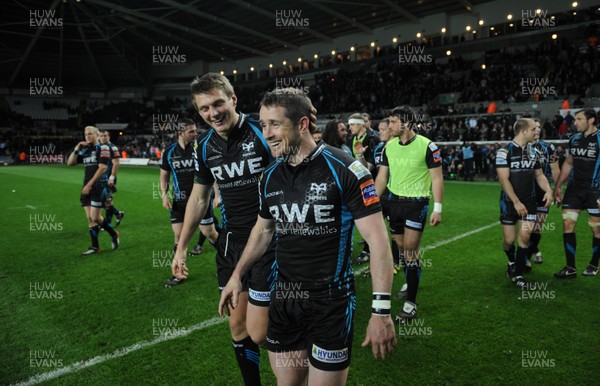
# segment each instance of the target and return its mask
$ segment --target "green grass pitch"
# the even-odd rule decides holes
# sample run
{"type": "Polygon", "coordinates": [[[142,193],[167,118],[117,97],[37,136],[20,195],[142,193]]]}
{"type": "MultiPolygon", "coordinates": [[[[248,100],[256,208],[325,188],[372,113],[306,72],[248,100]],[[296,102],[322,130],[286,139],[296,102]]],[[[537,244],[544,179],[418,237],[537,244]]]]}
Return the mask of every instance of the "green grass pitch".
{"type": "MultiPolygon", "coordinates": [[[[77,166],[1,167],[2,244],[0,264],[1,308],[0,384],[14,384],[43,378],[31,378],[61,370],[65,373],[43,383],[50,385],[230,385],[242,384],[232,349],[226,322],[215,319],[218,299],[214,251],[207,242],[203,255],[188,258],[191,277],[185,284],[167,290],[162,284],[170,275],[172,240],[168,214],[157,198],[158,168],[121,167],[115,205],[127,213],[120,227],[121,247],[111,252],[109,236],[100,233],[101,254],[87,257],[78,256],[90,243],[83,210],[78,206],[83,170],[77,166]],[[167,340],[165,332],[176,333],[167,340]],[[98,363],[86,363],[95,357],[98,363]]],[[[534,294],[525,296],[504,277],[506,259],[501,249],[501,229],[498,220],[499,184],[446,182],[442,226],[425,230],[421,247],[438,246],[423,251],[423,270],[418,300],[418,319],[410,325],[396,326],[398,345],[392,356],[383,361],[374,361],[370,350],[361,348],[370,311],[370,279],[357,276],[358,301],[352,362],[347,383],[353,385],[415,385],[598,384],[597,360],[600,320],[597,303],[600,278],[578,276],[575,280],[557,281],[551,275],[564,265],[560,211],[553,207],[540,244],[545,260],[527,277],[539,287],[534,294]],[[442,245],[438,243],[457,238],[442,245]]],[[[578,270],[582,273],[591,254],[591,233],[584,213],[578,225],[578,270]]],[[[264,349],[261,357],[264,385],[276,384],[264,349]]],[[[405,279],[402,274],[395,277],[394,294],[405,279]]],[[[392,312],[397,312],[401,303],[394,298],[392,312]]],[[[357,244],[354,255],[361,251],[357,244]]]]}

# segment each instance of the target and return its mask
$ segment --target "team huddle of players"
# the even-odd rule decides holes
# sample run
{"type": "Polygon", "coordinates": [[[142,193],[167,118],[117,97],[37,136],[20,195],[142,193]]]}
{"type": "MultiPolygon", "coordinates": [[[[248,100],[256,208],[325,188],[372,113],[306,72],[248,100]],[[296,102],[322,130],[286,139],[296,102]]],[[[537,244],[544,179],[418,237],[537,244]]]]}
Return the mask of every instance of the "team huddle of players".
{"type": "MultiPolygon", "coordinates": [[[[345,384],[350,366],[357,296],[351,257],[355,225],[369,247],[369,270],[373,287],[372,313],[362,347],[371,345],[375,359],[389,355],[397,344],[391,314],[391,291],[394,272],[403,266],[407,282],[400,293],[407,298],[397,318],[408,321],[417,314],[416,297],[420,279],[419,244],[427,221],[433,227],[441,223],[443,184],[440,151],[434,143],[414,131],[416,115],[409,106],[396,106],[379,126],[382,144],[373,144],[363,116],[353,114],[348,123],[354,135],[352,153],[313,139],[316,119],[312,103],[302,91],[290,88],[267,92],[261,102],[259,119],[236,111],[237,97],[227,78],[211,72],[191,82],[192,103],[210,130],[198,136],[193,120],[180,121],[177,141],[163,152],[160,180],[164,207],[170,210],[175,252],[168,288],[184,282],[190,276],[186,265],[187,247],[198,227],[216,248],[217,276],[221,297],[218,308],[220,315],[228,314],[233,348],[245,385],[260,385],[260,345],[268,349],[271,366],[280,384],[345,384]],[[398,257],[393,257],[383,216],[388,220],[398,257]],[[221,227],[215,228],[212,211],[213,199],[221,212],[221,227]],[[277,361],[282,352],[296,361],[277,361]],[[429,201],[433,195],[434,206],[428,221],[429,201]]],[[[543,259],[536,249],[541,225],[553,196],[545,173],[556,180],[555,199],[563,204],[567,265],[556,277],[575,276],[575,245],[574,224],[581,209],[588,209],[594,236],[594,256],[584,275],[598,273],[600,214],[597,202],[600,182],[596,165],[599,143],[593,110],[585,110],[576,114],[576,125],[581,133],[571,139],[570,153],[559,176],[553,147],[539,140],[539,125],[527,118],[515,122],[515,140],[497,152],[498,175],[503,189],[500,201],[505,250],[509,260],[507,272],[515,284],[526,289],[528,284],[523,275],[533,254],[537,263],[543,259]],[[559,187],[571,175],[564,201],[559,187]],[[514,247],[517,222],[520,228],[516,253],[514,247]]],[[[94,127],[85,130],[86,140],[78,144],[68,163],[85,162],[86,170],[81,200],[89,220],[92,245],[85,255],[98,252],[98,227],[104,228],[111,237],[113,249],[119,246],[119,235],[99,213],[116,170],[107,170],[115,156],[110,145],[97,144],[94,127]]]]}

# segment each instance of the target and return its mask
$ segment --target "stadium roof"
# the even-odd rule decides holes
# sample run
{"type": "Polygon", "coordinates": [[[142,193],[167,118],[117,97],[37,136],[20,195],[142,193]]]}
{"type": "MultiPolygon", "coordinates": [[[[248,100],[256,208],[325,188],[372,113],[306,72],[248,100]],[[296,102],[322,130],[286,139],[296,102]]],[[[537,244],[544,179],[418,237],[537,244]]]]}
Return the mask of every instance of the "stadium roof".
{"type": "Polygon", "coordinates": [[[369,33],[375,28],[391,24],[416,22],[420,18],[441,12],[456,13],[468,11],[474,5],[491,0],[419,0],[409,1],[387,0],[364,1],[308,0],[287,3],[279,0],[225,0],[215,1],[191,0],[122,0],[118,1],[100,0],[10,0],[3,5],[2,56],[0,71],[8,76],[2,78],[3,87],[26,87],[31,77],[56,76],[62,85],[76,85],[101,89],[125,85],[132,86],[149,86],[151,61],[153,46],[179,45],[186,55],[186,60],[201,60],[214,62],[264,56],[316,42],[328,42],[337,37],[360,31],[369,33]],[[280,29],[276,27],[276,11],[291,9],[302,14],[284,14],[291,19],[309,18],[310,29],[280,29]]]}

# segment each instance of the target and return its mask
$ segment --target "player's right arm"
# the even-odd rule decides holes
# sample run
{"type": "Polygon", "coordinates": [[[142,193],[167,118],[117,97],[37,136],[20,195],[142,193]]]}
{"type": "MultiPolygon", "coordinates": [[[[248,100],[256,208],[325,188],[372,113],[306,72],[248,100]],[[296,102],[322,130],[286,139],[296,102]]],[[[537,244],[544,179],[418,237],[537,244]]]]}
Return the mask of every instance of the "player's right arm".
{"type": "Polygon", "coordinates": [[[68,166],[73,166],[77,165],[78,162],[79,152],[83,146],[87,146],[88,142],[86,141],[80,141],[76,146],[74,150],[69,156],[67,163],[68,166]]]}
{"type": "Polygon", "coordinates": [[[384,193],[388,182],[389,174],[389,167],[385,165],[380,165],[378,171],[375,184],[377,196],[381,197],[383,193],[384,193]]]}
{"type": "Polygon", "coordinates": [[[527,216],[527,210],[517,196],[510,181],[510,163],[509,152],[505,147],[498,150],[496,158],[496,168],[498,179],[504,192],[509,198],[513,204],[515,209],[520,216],[527,216]]]}
{"type": "MultiPolygon", "coordinates": [[[[370,269],[372,278],[372,287],[373,293],[385,293],[390,294],[392,289],[393,274],[393,266],[392,257],[387,230],[381,213],[378,212],[356,220],[354,221],[360,233],[371,249],[370,269]]],[[[394,324],[390,315],[377,315],[373,314],[370,319],[368,324],[366,336],[362,346],[365,347],[369,344],[371,344],[374,357],[383,359],[392,352],[396,344],[396,340],[394,324]]]]}
{"type": "Polygon", "coordinates": [[[274,221],[272,218],[264,218],[259,214],[256,223],[252,229],[250,236],[242,254],[226,286],[222,291],[218,309],[219,314],[223,317],[225,312],[225,308],[230,306],[235,309],[237,307],[239,295],[242,289],[242,284],[241,279],[258,259],[263,256],[271,241],[275,230],[274,221]]]}
{"type": "Polygon", "coordinates": [[[562,191],[562,185],[568,178],[572,170],[573,166],[573,157],[570,153],[564,161],[561,169],[558,178],[555,183],[554,195],[557,205],[561,203],[563,198],[562,191]]]}
{"type": "Polygon", "coordinates": [[[497,173],[499,181],[503,190],[512,202],[517,212],[521,217],[527,215],[527,210],[526,208],[519,199],[515,192],[509,179],[510,177],[510,172],[509,168],[497,168],[497,173]]]}
{"type": "Polygon", "coordinates": [[[187,278],[188,272],[185,265],[187,249],[187,246],[194,234],[196,229],[199,225],[202,218],[205,214],[210,201],[210,195],[212,184],[206,185],[207,184],[194,183],[191,194],[186,206],[186,210],[184,216],[184,220],[180,236],[178,242],[177,250],[172,263],[172,274],[180,279],[187,278]]]}
{"type": "Polygon", "coordinates": [[[170,172],[163,169],[160,169],[160,188],[161,192],[162,204],[165,209],[171,209],[172,205],[168,197],[169,182],[170,176],[170,172]]]}

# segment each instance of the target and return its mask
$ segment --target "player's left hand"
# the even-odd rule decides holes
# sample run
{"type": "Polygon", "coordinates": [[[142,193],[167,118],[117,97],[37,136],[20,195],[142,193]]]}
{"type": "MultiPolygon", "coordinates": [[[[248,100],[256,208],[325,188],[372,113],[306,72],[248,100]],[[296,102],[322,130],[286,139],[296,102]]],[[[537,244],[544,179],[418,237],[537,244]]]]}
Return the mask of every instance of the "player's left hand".
{"type": "Polygon", "coordinates": [[[551,205],[553,200],[553,196],[552,192],[545,192],[543,199],[545,203],[544,207],[547,208],[551,205]]]}
{"type": "Polygon", "coordinates": [[[432,226],[436,226],[440,224],[442,220],[442,217],[440,212],[432,212],[431,216],[430,217],[430,225],[432,226]]]}
{"type": "Polygon", "coordinates": [[[172,274],[179,279],[186,279],[189,274],[186,264],[186,257],[187,249],[184,249],[183,253],[180,253],[178,248],[178,250],[175,254],[174,258],[172,262],[172,274]]]}
{"type": "Polygon", "coordinates": [[[90,187],[87,183],[82,189],[82,195],[89,195],[89,194],[91,190],[91,185],[90,187]]]}
{"type": "Polygon", "coordinates": [[[222,291],[220,301],[218,307],[219,316],[224,317],[226,311],[229,315],[229,306],[233,309],[237,308],[238,303],[239,295],[242,289],[242,284],[240,280],[233,277],[231,277],[226,286],[222,291]]]}
{"type": "Polygon", "coordinates": [[[372,315],[369,322],[367,329],[366,337],[361,346],[365,347],[371,344],[374,357],[376,360],[380,357],[383,359],[392,352],[397,342],[394,324],[390,315],[384,316],[372,315]]]}

